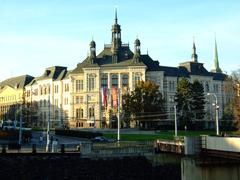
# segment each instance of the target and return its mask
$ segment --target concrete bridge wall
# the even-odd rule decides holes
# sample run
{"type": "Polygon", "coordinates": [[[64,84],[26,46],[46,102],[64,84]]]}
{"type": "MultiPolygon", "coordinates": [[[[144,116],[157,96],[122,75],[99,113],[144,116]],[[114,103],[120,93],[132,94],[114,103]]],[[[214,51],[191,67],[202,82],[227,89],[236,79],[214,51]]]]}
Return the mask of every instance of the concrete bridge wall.
{"type": "Polygon", "coordinates": [[[216,163],[216,161],[212,160],[209,161],[209,164],[204,164],[198,163],[198,160],[194,158],[186,157],[181,159],[181,172],[182,180],[240,180],[240,163],[216,163]]]}

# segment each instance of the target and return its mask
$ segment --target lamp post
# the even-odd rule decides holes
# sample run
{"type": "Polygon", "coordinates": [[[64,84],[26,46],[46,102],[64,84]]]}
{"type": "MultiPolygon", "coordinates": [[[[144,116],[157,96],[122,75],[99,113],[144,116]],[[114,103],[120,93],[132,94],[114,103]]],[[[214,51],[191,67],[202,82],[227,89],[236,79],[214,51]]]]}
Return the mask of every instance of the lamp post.
{"type": "Polygon", "coordinates": [[[216,94],[214,93],[207,93],[208,96],[212,95],[215,99],[215,103],[216,117],[216,134],[218,137],[219,133],[219,119],[218,110],[219,108],[216,94]]]}
{"type": "Polygon", "coordinates": [[[176,104],[175,103],[174,108],[175,122],[175,138],[177,135],[177,111],[176,104]]]}
{"type": "Polygon", "coordinates": [[[20,117],[19,126],[20,124],[19,131],[19,145],[21,145],[22,139],[22,105],[20,105],[20,117]]]}
{"type": "Polygon", "coordinates": [[[49,91],[48,102],[48,108],[49,112],[48,115],[47,130],[47,139],[46,148],[46,152],[49,152],[50,150],[50,93],[49,91]]]}

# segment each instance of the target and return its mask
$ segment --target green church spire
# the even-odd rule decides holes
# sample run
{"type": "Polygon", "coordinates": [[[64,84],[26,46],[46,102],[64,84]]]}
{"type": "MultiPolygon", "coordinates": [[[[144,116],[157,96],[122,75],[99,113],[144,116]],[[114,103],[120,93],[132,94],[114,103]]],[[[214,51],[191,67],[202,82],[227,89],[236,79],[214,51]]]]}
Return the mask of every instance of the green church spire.
{"type": "Polygon", "coordinates": [[[198,55],[196,54],[196,50],[195,41],[193,37],[193,42],[192,55],[191,57],[193,62],[197,63],[198,61],[198,55]]]}
{"type": "Polygon", "coordinates": [[[219,66],[218,53],[217,46],[217,42],[215,37],[215,42],[214,57],[214,67],[212,71],[213,72],[222,73],[222,71],[219,66]]]}

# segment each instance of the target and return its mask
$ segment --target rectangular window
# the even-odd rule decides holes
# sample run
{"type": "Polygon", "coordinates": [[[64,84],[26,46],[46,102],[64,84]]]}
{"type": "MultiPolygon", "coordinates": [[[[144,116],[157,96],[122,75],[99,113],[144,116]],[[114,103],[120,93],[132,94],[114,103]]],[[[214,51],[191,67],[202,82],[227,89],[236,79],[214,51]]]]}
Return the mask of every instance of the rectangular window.
{"type": "Polygon", "coordinates": [[[80,113],[81,115],[80,110],[80,108],[76,109],[76,119],[80,119],[80,113]]]}
{"type": "Polygon", "coordinates": [[[169,83],[168,87],[169,91],[175,91],[175,82],[173,81],[169,81],[169,83]]]}
{"type": "Polygon", "coordinates": [[[58,93],[58,85],[55,85],[54,88],[54,92],[57,93],[58,93]]]}
{"type": "Polygon", "coordinates": [[[83,118],[83,109],[80,109],[80,118],[83,118]]]}
{"type": "Polygon", "coordinates": [[[64,98],[64,105],[68,105],[68,98],[64,98]]]}
{"type": "Polygon", "coordinates": [[[219,88],[218,84],[214,84],[213,89],[214,87],[214,92],[217,93],[219,92],[219,88]]]}
{"type": "Polygon", "coordinates": [[[76,80],[76,92],[83,91],[83,80],[76,80]]]}
{"type": "Polygon", "coordinates": [[[80,96],[80,103],[83,103],[83,96],[80,96]]]}
{"type": "Polygon", "coordinates": [[[30,90],[27,90],[27,97],[30,97],[30,90]]]}
{"type": "Polygon", "coordinates": [[[80,104],[80,96],[76,96],[76,104],[80,104]]]}
{"type": "Polygon", "coordinates": [[[64,90],[65,92],[69,92],[69,84],[68,83],[64,85],[64,90]]]}
{"type": "Polygon", "coordinates": [[[90,77],[88,83],[89,83],[89,87],[88,85],[89,88],[89,91],[93,91],[95,88],[95,78],[94,77],[90,77]]]}

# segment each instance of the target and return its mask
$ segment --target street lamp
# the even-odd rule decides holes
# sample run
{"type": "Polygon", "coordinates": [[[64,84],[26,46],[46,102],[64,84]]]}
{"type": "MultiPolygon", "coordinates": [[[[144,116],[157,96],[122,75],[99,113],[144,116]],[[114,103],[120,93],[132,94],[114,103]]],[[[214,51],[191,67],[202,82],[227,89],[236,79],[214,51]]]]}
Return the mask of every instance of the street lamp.
{"type": "Polygon", "coordinates": [[[175,121],[175,138],[177,135],[177,110],[176,105],[175,103],[174,107],[175,121]]]}
{"type": "Polygon", "coordinates": [[[215,103],[216,117],[216,134],[218,137],[219,133],[219,119],[218,110],[219,108],[216,94],[214,93],[207,93],[208,96],[212,95],[215,99],[215,103]]]}
{"type": "Polygon", "coordinates": [[[47,139],[46,148],[46,152],[49,152],[50,150],[50,93],[49,91],[48,102],[48,108],[49,112],[48,116],[47,131],[47,139]]]}
{"type": "Polygon", "coordinates": [[[22,139],[22,105],[20,105],[20,119],[19,126],[20,124],[19,131],[19,145],[21,145],[22,139]]]}

